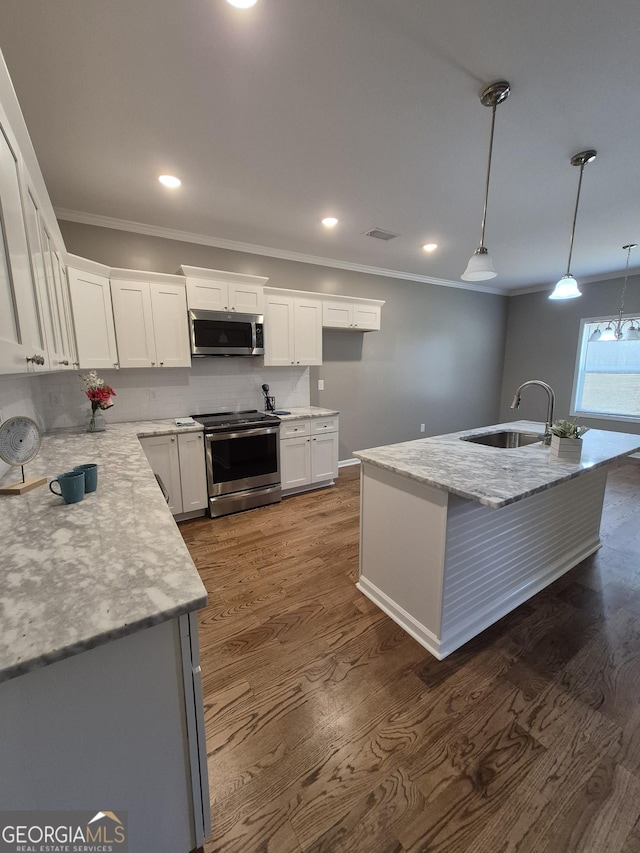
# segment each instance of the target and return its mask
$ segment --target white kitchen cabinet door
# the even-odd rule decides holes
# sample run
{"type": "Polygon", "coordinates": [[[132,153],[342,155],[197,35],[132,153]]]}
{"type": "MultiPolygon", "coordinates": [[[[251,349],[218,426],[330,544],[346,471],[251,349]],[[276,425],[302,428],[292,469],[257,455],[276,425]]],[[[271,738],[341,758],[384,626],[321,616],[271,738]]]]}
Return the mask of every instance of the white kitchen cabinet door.
{"type": "Polygon", "coordinates": [[[178,433],[178,440],[180,475],[182,500],[182,512],[186,513],[206,508],[208,500],[203,432],[178,433]]]}
{"type": "Polygon", "coordinates": [[[368,305],[365,303],[354,303],[353,308],[353,325],[356,329],[372,331],[381,329],[381,307],[378,305],[368,305]]]}
{"type": "Polygon", "coordinates": [[[322,303],[318,300],[294,298],[294,353],[296,365],[322,365],[322,303]]]}
{"type": "Polygon", "coordinates": [[[311,449],[311,470],[310,481],[313,483],[335,479],[338,475],[338,432],[332,432],[312,436],[310,445],[311,449]]]}
{"type": "Polygon", "coordinates": [[[148,282],[117,280],[111,280],[111,292],[120,368],[145,368],[156,366],[157,361],[150,291],[148,282]]]}
{"type": "Polygon", "coordinates": [[[158,475],[162,481],[163,485],[169,496],[168,507],[174,515],[183,511],[178,443],[176,434],[140,438],[140,442],[154,474],[158,475]]]}
{"type": "Polygon", "coordinates": [[[332,302],[326,300],[323,304],[323,326],[331,328],[351,328],[353,321],[353,308],[352,304],[348,302],[338,301],[332,302]]]}
{"type": "Polygon", "coordinates": [[[51,369],[58,369],[71,370],[78,366],[76,342],[72,319],[69,288],[66,272],[59,252],[55,250],[50,240],[50,248],[55,290],[59,306],[62,337],[62,357],[56,365],[52,365],[51,369]]]}
{"type": "Polygon", "coordinates": [[[182,266],[179,271],[186,277],[187,297],[189,309],[220,311],[236,311],[240,313],[264,314],[264,284],[269,280],[263,277],[187,266],[182,266]]]}
{"type": "MultiPolygon", "coordinates": [[[[38,310],[37,284],[33,276],[26,233],[25,216],[23,210],[18,157],[0,124],[0,373],[21,373],[34,369],[43,359],[45,370],[49,367],[45,340],[38,310]]],[[[0,123],[5,118],[0,112],[0,123]]]]}
{"type": "Polygon", "coordinates": [[[310,436],[302,435],[297,437],[281,439],[280,446],[281,486],[283,490],[300,487],[309,484],[311,475],[310,436]]]}
{"type": "Polygon", "coordinates": [[[49,290],[48,282],[45,274],[44,259],[42,248],[39,209],[38,204],[27,180],[24,198],[24,213],[32,275],[36,287],[37,299],[40,322],[42,346],[46,353],[45,365],[36,366],[35,370],[49,371],[50,351],[53,351],[54,343],[52,294],[49,290]]]}
{"type": "Polygon", "coordinates": [[[191,362],[187,315],[186,290],[180,285],[167,283],[151,282],[150,287],[151,303],[157,365],[161,367],[191,367],[191,362]]]}
{"type": "Polygon", "coordinates": [[[294,362],[294,301],[292,297],[270,294],[266,297],[265,320],[265,349],[264,362],[265,366],[291,366],[294,362]]]}
{"type": "Polygon", "coordinates": [[[266,298],[265,319],[265,353],[264,362],[266,366],[297,366],[318,365],[322,363],[322,302],[316,300],[269,293],[266,298]]]}
{"type": "Polygon", "coordinates": [[[39,224],[43,263],[47,291],[49,296],[48,301],[51,313],[51,328],[52,336],[48,343],[50,370],[58,370],[69,366],[67,332],[62,291],[56,273],[54,251],[49,233],[40,217],[39,224]]]}
{"type": "Polygon", "coordinates": [[[118,362],[110,283],[108,277],[69,268],[67,269],[78,353],[79,367],[83,369],[109,369],[118,367],[118,362]]]}
{"type": "Polygon", "coordinates": [[[238,284],[230,283],[228,286],[228,302],[230,309],[240,313],[259,314],[263,314],[264,310],[264,292],[262,287],[248,284],[238,284]]]}
{"type": "Polygon", "coordinates": [[[192,309],[202,310],[221,311],[227,310],[228,302],[228,284],[223,280],[214,278],[208,279],[193,277],[186,277],[188,307],[192,309]]]}
{"type": "Polygon", "coordinates": [[[334,301],[328,300],[323,302],[323,326],[330,328],[347,329],[366,331],[379,330],[381,326],[381,305],[364,301],[334,301]]]}

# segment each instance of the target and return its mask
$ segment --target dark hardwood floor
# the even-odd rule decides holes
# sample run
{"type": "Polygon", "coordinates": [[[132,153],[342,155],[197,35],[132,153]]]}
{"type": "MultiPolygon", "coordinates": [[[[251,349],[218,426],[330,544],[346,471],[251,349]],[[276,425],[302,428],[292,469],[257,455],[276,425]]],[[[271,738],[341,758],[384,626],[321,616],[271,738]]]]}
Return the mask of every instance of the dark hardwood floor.
{"type": "Polygon", "coordinates": [[[358,570],[359,485],[357,468],[343,469],[336,487],[286,499],[281,504],[212,521],[203,519],[183,523],[180,528],[210,595],[200,620],[213,831],[204,853],[322,853],[416,853],[420,851],[451,851],[539,853],[635,853],[640,850],[640,460],[628,460],[610,469],[602,528],[603,548],[568,574],[443,661],[439,663],[354,588],[358,570]]]}

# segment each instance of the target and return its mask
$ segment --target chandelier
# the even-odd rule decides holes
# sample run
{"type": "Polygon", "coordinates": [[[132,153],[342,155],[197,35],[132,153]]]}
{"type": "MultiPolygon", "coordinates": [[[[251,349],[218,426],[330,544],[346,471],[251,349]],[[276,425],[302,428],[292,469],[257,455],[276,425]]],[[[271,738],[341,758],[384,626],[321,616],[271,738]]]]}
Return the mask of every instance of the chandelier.
{"type": "Polygon", "coordinates": [[[622,247],[627,253],[624,282],[622,287],[620,299],[620,305],[616,321],[608,321],[606,327],[601,331],[599,323],[589,338],[589,342],[602,341],[640,340],[640,318],[624,318],[624,300],[626,292],[631,250],[638,246],[632,243],[622,247]]]}

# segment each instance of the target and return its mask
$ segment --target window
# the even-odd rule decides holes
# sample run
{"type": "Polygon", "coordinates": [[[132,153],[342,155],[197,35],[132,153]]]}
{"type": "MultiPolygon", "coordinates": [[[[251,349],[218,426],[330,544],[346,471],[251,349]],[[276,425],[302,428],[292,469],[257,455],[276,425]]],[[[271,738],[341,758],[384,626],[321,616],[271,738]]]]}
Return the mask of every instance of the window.
{"type": "Polygon", "coordinates": [[[630,316],[624,316],[621,324],[619,316],[582,320],[572,400],[572,415],[583,415],[627,421],[640,421],[640,335],[639,320],[630,316]]]}

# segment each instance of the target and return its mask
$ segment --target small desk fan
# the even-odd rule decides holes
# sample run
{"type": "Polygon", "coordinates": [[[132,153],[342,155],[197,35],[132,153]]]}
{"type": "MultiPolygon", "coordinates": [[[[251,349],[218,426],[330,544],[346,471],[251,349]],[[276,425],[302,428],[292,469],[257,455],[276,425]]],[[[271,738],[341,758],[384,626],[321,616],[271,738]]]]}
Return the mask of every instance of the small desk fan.
{"type": "Polygon", "coordinates": [[[25,478],[24,473],[24,465],[33,460],[39,451],[41,443],[41,435],[38,425],[30,418],[23,416],[16,416],[8,419],[0,425],[0,459],[10,465],[21,465],[22,481],[0,487],[0,494],[14,495],[21,494],[46,483],[47,477],[25,478]]]}

